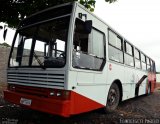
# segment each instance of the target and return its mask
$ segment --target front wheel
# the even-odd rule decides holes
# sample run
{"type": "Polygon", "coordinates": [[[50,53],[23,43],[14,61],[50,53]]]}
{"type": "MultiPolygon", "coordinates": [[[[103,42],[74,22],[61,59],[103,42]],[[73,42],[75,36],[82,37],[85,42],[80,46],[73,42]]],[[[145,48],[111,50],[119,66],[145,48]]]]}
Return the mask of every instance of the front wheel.
{"type": "Polygon", "coordinates": [[[120,92],[119,88],[117,84],[113,83],[110,88],[107,99],[107,101],[105,109],[106,112],[113,112],[117,107],[119,103],[120,99],[120,92]]]}

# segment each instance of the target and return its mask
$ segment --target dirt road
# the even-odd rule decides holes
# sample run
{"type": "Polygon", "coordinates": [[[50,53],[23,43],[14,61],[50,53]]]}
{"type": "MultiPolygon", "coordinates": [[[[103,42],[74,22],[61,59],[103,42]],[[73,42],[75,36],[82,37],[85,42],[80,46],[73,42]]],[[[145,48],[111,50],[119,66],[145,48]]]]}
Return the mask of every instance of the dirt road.
{"type": "MultiPolygon", "coordinates": [[[[93,111],[88,113],[84,113],[79,115],[73,116],[69,118],[64,118],[57,116],[55,116],[39,112],[25,109],[15,105],[10,104],[6,102],[1,98],[0,101],[0,124],[2,123],[7,124],[112,124],[127,123],[125,119],[131,119],[135,119],[140,122],[144,120],[141,119],[147,119],[149,124],[151,124],[151,121],[156,121],[152,124],[156,123],[160,124],[160,90],[156,90],[155,93],[152,94],[148,96],[142,96],[137,98],[131,99],[121,103],[116,111],[112,113],[105,114],[100,110],[93,111]],[[153,119],[155,120],[150,120],[153,119]],[[3,123],[6,122],[8,123],[3,123]]],[[[133,120],[128,121],[133,122],[133,120]]]]}

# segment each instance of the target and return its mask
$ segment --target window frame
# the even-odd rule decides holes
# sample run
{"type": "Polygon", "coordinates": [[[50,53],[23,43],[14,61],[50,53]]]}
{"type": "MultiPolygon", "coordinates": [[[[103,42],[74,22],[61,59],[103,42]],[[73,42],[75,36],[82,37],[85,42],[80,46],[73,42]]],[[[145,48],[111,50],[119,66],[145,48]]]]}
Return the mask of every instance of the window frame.
{"type": "Polygon", "coordinates": [[[151,71],[151,59],[148,57],[146,57],[147,69],[147,71],[151,71]],[[149,69],[147,68],[150,67],[149,69]],[[149,63],[148,64],[148,62],[149,62],[149,63]]]}
{"type": "MultiPolygon", "coordinates": [[[[39,28],[40,25],[45,24],[49,22],[51,22],[59,19],[68,18],[68,25],[66,35],[65,42],[66,40],[65,47],[65,55],[66,57],[67,55],[67,50],[68,52],[67,48],[68,42],[69,33],[69,29],[71,25],[70,24],[71,18],[71,14],[66,14],[68,15],[65,15],[58,17],[42,21],[40,21],[40,22],[29,25],[22,27],[18,28],[15,33],[13,40],[13,41],[10,52],[9,57],[8,64],[8,68],[42,68],[41,66],[37,66],[33,65],[32,64],[33,61],[32,61],[34,57],[33,58],[34,47],[35,49],[36,38],[35,40],[36,35],[35,35],[37,32],[37,30],[35,31],[33,36],[32,39],[32,44],[31,51],[29,57],[29,64],[26,66],[27,65],[23,66],[12,66],[10,65],[10,61],[12,57],[12,53],[13,53],[15,46],[14,48],[16,41],[17,37],[20,32],[21,31],[25,30],[31,27],[32,27],[36,26],[34,27],[39,28]]],[[[59,67],[58,68],[64,68],[66,66],[67,62],[67,58],[65,57],[65,62],[63,66],[59,67]]],[[[50,68],[56,68],[58,67],[48,67],[45,69],[50,68]]]]}
{"type": "MultiPolygon", "coordinates": [[[[109,60],[119,63],[124,64],[124,46],[123,42],[124,44],[123,38],[112,30],[113,29],[108,28],[108,47],[109,48],[109,45],[110,46],[117,50],[121,51],[123,55],[122,54],[123,58],[123,62],[117,61],[110,58],[109,57],[108,55],[109,60]],[[118,37],[121,41],[121,49],[120,49],[109,42],[110,40],[110,39],[109,35],[110,37],[109,32],[111,32],[117,36],[117,39],[118,37]]],[[[108,50],[108,54],[109,53],[109,49],[108,50]]]]}
{"type": "Polygon", "coordinates": [[[152,60],[153,67],[153,71],[151,72],[156,73],[156,66],[155,61],[152,60]]]}
{"type": "Polygon", "coordinates": [[[140,50],[139,50],[136,48],[134,48],[134,55],[135,67],[137,69],[142,69],[141,57],[141,53],[140,50]],[[136,67],[136,60],[140,62],[140,68],[136,67]],[[139,58],[137,58],[136,53],[137,52],[138,52],[139,58]]]}
{"type": "MultiPolygon", "coordinates": [[[[103,35],[103,40],[104,54],[104,58],[97,57],[100,59],[103,59],[103,61],[100,68],[98,69],[91,69],[87,68],[75,67],[73,65],[73,57],[72,58],[71,63],[73,68],[76,69],[85,70],[96,71],[100,72],[98,71],[103,71],[104,67],[106,63],[106,37],[105,33],[101,31],[93,26],[92,25],[92,29],[93,29],[99,32],[103,35]]],[[[91,56],[91,55],[82,51],[81,52],[87,55],[91,56]]],[[[73,56],[73,54],[73,49],[71,51],[73,56]]],[[[74,38],[74,33],[73,35],[73,40],[74,38]]],[[[77,19],[79,19],[78,17],[77,19]]],[[[95,55],[94,57],[96,57],[95,55]]],[[[73,46],[73,43],[72,44],[73,46]]]]}
{"type": "MultiPolygon", "coordinates": [[[[106,38],[104,37],[106,37],[105,33],[92,26],[92,30],[93,29],[102,34],[103,36],[103,40],[104,52],[104,58],[102,58],[106,60],[106,38]]],[[[98,58],[100,58],[99,56],[98,58]]]]}
{"type": "Polygon", "coordinates": [[[134,56],[134,52],[133,45],[131,45],[128,41],[124,40],[124,49],[125,53],[133,57],[134,56]],[[132,53],[131,55],[128,51],[127,53],[127,45],[131,47],[132,51],[132,53]]]}
{"type": "Polygon", "coordinates": [[[135,67],[134,53],[134,46],[130,44],[127,40],[124,40],[124,64],[131,67],[135,67]],[[126,63],[125,60],[125,54],[128,56],[132,57],[133,61],[133,66],[126,63]],[[131,47],[132,51],[132,55],[128,52],[127,51],[127,45],[129,45],[131,47]]]}
{"type": "Polygon", "coordinates": [[[142,67],[142,70],[147,71],[147,67],[146,56],[145,54],[141,52],[141,61],[142,65],[141,63],[142,67]],[[146,69],[143,69],[143,65],[144,63],[146,67],[144,68],[146,69]],[[143,59],[144,56],[145,62],[143,59]],[[142,56],[143,56],[143,57],[142,58],[142,56]]]}

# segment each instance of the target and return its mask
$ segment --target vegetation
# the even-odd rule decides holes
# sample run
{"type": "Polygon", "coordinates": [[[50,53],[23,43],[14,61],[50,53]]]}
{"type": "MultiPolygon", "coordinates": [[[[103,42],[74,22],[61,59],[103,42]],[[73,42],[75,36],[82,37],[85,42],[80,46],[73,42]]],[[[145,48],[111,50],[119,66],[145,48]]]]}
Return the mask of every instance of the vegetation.
{"type": "MultiPolygon", "coordinates": [[[[1,17],[0,18],[0,22],[4,22],[8,24],[9,27],[16,27],[18,25],[19,21],[23,19],[29,15],[31,15],[31,14],[44,9],[52,6],[60,4],[69,2],[78,1],[88,9],[91,11],[94,11],[96,0],[1,0],[0,5],[0,13],[1,17]]],[[[107,2],[111,3],[117,0],[104,0],[107,2]]]]}
{"type": "Polygon", "coordinates": [[[1,46],[10,47],[12,47],[10,45],[5,42],[4,43],[0,43],[1,46]]]}

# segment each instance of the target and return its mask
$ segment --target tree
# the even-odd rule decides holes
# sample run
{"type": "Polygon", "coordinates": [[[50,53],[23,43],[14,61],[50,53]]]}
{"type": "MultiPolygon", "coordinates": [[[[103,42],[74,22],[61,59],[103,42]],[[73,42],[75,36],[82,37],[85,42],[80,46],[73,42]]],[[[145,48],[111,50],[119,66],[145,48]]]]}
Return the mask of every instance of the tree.
{"type": "MultiPolygon", "coordinates": [[[[56,5],[69,2],[78,1],[88,9],[91,11],[94,11],[96,0],[1,0],[0,5],[0,22],[4,22],[8,24],[9,27],[16,27],[18,25],[19,21],[23,19],[29,15],[30,15],[36,12],[50,7],[56,5]]],[[[104,0],[107,2],[111,3],[117,0],[104,0]]]]}
{"type": "Polygon", "coordinates": [[[0,25],[0,30],[3,29],[2,25],[1,27],[0,25]]]}
{"type": "Polygon", "coordinates": [[[1,43],[0,44],[1,46],[10,47],[12,47],[10,45],[5,42],[1,43]]]}

